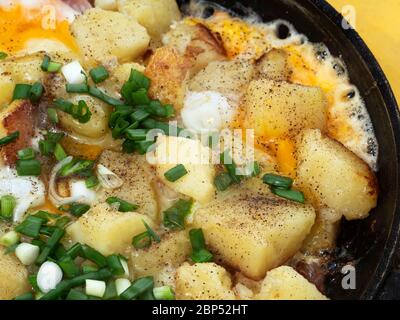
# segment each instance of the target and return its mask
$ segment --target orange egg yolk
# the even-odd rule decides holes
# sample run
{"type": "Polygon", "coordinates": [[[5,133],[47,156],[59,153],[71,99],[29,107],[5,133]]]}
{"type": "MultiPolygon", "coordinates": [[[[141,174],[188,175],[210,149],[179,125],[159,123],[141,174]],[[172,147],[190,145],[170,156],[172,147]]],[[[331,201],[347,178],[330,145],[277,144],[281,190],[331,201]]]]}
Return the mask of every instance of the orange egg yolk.
{"type": "Polygon", "coordinates": [[[27,42],[32,39],[48,39],[58,41],[62,43],[74,52],[78,51],[77,45],[69,29],[69,24],[67,20],[59,21],[54,21],[54,24],[48,23],[50,18],[49,13],[44,10],[38,9],[29,9],[29,12],[20,5],[16,5],[10,8],[6,8],[0,7],[0,50],[4,52],[15,53],[24,49],[27,42]]]}

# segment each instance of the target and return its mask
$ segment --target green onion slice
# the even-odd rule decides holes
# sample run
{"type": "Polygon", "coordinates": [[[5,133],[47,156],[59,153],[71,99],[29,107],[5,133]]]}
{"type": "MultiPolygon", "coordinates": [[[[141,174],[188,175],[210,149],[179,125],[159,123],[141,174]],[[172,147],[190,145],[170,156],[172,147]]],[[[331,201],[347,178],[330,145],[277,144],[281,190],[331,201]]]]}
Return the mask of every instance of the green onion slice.
{"type": "Polygon", "coordinates": [[[105,66],[99,66],[99,67],[92,69],[89,73],[91,77],[95,84],[97,84],[109,78],[109,74],[107,70],[103,67],[105,66]]]}
{"type": "Polygon", "coordinates": [[[152,289],[154,286],[154,280],[152,276],[148,276],[150,277],[146,277],[140,278],[134,281],[130,287],[123,292],[119,297],[123,300],[131,300],[136,298],[147,291],[152,289]]]}
{"type": "Polygon", "coordinates": [[[9,135],[0,139],[0,146],[3,146],[8,144],[12,142],[18,138],[20,136],[20,132],[19,131],[15,131],[9,135]]]}
{"type": "Polygon", "coordinates": [[[303,193],[299,191],[295,190],[291,190],[283,189],[275,187],[271,187],[271,192],[278,196],[289,200],[301,203],[305,203],[305,198],[303,193]]]}
{"type": "Polygon", "coordinates": [[[16,200],[13,196],[9,195],[5,195],[0,198],[0,201],[1,209],[0,213],[2,217],[8,220],[12,219],[13,214],[16,204],[16,200]]]}
{"type": "Polygon", "coordinates": [[[130,203],[121,199],[117,197],[111,197],[107,198],[106,202],[111,205],[116,205],[118,209],[119,212],[132,212],[139,208],[139,206],[135,204],[130,203]]]}
{"type": "Polygon", "coordinates": [[[32,160],[17,160],[16,167],[17,172],[19,176],[39,176],[41,173],[41,164],[39,160],[35,159],[30,159],[32,160]]]}
{"type": "Polygon", "coordinates": [[[263,177],[263,181],[264,183],[269,185],[270,186],[277,187],[285,189],[289,189],[291,188],[293,183],[293,179],[286,177],[274,174],[265,174],[263,177]]]}
{"type": "Polygon", "coordinates": [[[165,178],[169,181],[171,182],[175,182],[187,174],[188,172],[185,167],[184,165],[180,164],[176,166],[164,173],[165,178]]]}
{"type": "Polygon", "coordinates": [[[23,160],[30,160],[35,158],[36,156],[36,152],[31,148],[26,148],[18,151],[17,154],[18,159],[23,160]]]}

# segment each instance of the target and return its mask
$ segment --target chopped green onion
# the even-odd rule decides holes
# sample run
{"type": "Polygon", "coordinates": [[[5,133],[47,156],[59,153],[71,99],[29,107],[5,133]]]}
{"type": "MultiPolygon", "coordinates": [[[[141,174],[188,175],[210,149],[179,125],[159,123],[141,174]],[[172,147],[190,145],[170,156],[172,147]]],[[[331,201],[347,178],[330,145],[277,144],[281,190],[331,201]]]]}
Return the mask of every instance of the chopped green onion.
{"type": "Polygon", "coordinates": [[[131,95],[132,103],[135,105],[148,105],[150,102],[151,101],[149,97],[148,98],[147,90],[145,89],[140,89],[137,91],[132,93],[131,95]]]}
{"type": "Polygon", "coordinates": [[[47,67],[47,72],[54,73],[56,73],[60,71],[62,67],[62,64],[60,63],[55,62],[51,61],[50,61],[47,67]]]}
{"type": "Polygon", "coordinates": [[[175,111],[172,105],[169,105],[163,106],[159,100],[154,100],[149,103],[148,102],[148,106],[145,110],[154,115],[158,117],[162,117],[165,118],[169,117],[175,113],[175,111]]]}
{"type": "Polygon", "coordinates": [[[89,85],[88,87],[87,83],[73,84],[70,83],[66,84],[66,91],[69,93],[88,93],[89,91],[89,85]]]}
{"type": "Polygon", "coordinates": [[[68,294],[66,298],[66,300],[72,300],[76,301],[85,300],[89,300],[89,297],[85,294],[75,289],[71,289],[68,294]]]}
{"type": "Polygon", "coordinates": [[[0,52],[0,60],[3,60],[7,58],[8,56],[8,54],[4,52],[0,52]]]}
{"type": "Polygon", "coordinates": [[[85,184],[87,188],[91,189],[97,187],[99,184],[99,178],[98,180],[97,176],[92,176],[90,177],[85,180],[85,184]]]}
{"type": "Polygon", "coordinates": [[[86,204],[84,204],[74,203],[70,205],[69,211],[73,216],[78,217],[79,217],[86,213],[90,208],[90,206],[86,204]]]}
{"type": "Polygon", "coordinates": [[[29,99],[32,86],[28,84],[16,84],[13,94],[12,101],[17,100],[29,99]]]}
{"type": "Polygon", "coordinates": [[[94,87],[90,87],[89,90],[89,94],[108,104],[112,106],[122,106],[123,104],[123,102],[117,99],[111,97],[107,95],[102,91],[99,89],[94,87]]]}
{"type": "Polygon", "coordinates": [[[136,210],[139,206],[135,204],[130,203],[121,199],[117,197],[110,197],[108,198],[107,198],[106,202],[111,205],[117,205],[118,207],[118,211],[121,212],[132,212],[136,210]]]}
{"type": "Polygon", "coordinates": [[[56,228],[55,226],[42,226],[40,230],[40,234],[47,236],[51,236],[54,232],[56,228]]]}
{"type": "Polygon", "coordinates": [[[0,244],[6,247],[16,244],[19,242],[20,238],[18,233],[14,231],[9,231],[0,237],[0,244]]]}
{"type": "Polygon", "coordinates": [[[37,283],[37,275],[30,275],[28,278],[28,280],[32,287],[35,292],[40,292],[40,290],[37,283]]]}
{"type": "Polygon", "coordinates": [[[97,84],[109,78],[109,74],[107,70],[102,66],[100,66],[96,68],[91,69],[89,73],[91,77],[95,84],[97,84]]]}
{"type": "Polygon", "coordinates": [[[0,146],[3,146],[8,144],[12,142],[18,138],[20,136],[20,132],[19,131],[15,131],[9,135],[0,139],[0,146]]]}
{"type": "Polygon", "coordinates": [[[231,184],[232,186],[233,181],[229,173],[224,172],[215,177],[214,183],[218,191],[225,191],[231,184]]]}
{"type": "Polygon", "coordinates": [[[42,71],[45,71],[45,73],[48,69],[51,59],[49,56],[45,55],[42,62],[41,67],[42,71]]]}
{"type": "Polygon", "coordinates": [[[122,137],[125,131],[130,125],[130,123],[121,117],[117,120],[117,121],[112,131],[112,137],[115,139],[122,137]]]}
{"type": "Polygon", "coordinates": [[[151,115],[147,112],[143,110],[137,110],[131,114],[131,118],[133,121],[137,121],[140,122],[144,120],[150,116],[151,115]]]}
{"type": "Polygon", "coordinates": [[[57,124],[59,121],[58,115],[56,109],[52,108],[48,108],[47,110],[47,114],[50,120],[53,124],[57,124]]]}
{"type": "Polygon", "coordinates": [[[2,217],[8,220],[11,219],[12,219],[13,213],[16,205],[16,201],[14,197],[9,195],[5,195],[0,198],[1,210],[0,212],[2,217]]]}
{"type": "Polygon", "coordinates": [[[118,296],[116,285],[116,282],[112,280],[109,280],[106,286],[106,290],[103,297],[103,300],[109,300],[117,298],[118,296]]]}
{"type": "Polygon", "coordinates": [[[188,201],[181,199],[180,199],[170,208],[165,211],[164,212],[164,217],[163,222],[164,226],[170,229],[184,229],[184,225],[185,217],[190,213],[193,203],[193,201],[188,201]]]}
{"type": "Polygon", "coordinates": [[[285,189],[289,189],[291,188],[294,180],[288,177],[281,176],[274,174],[265,174],[263,177],[263,182],[268,185],[285,189]]]}
{"type": "Polygon", "coordinates": [[[55,143],[51,141],[47,140],[40,140],[39,143],[39,147],[40,151],[43,156],[48,156],[54,152],[55,148],[55,143]]]}
{"type": "Polygon", "coordinates": [[[99,266],[99,267],[103,267],[107,266],[107,259],[101,253],[96,250],[92,248],[87,245],[82,245],[82,253],[85,258],[93,262],[99,266]]]}
{"type": "Polygon", "coordinates": [[[202,263],[209,262],[213,261],[213,255],[206,249],[202,249],[197,251],[192,252],[191,258],[193,262],[198,263],[202,263]]]}
{"type": "Polygon", "coordinates": [[[305,203],[305,198],[303,193],[299,191],[295,190],[289,190],[276,187],[271,187],[271,191],[276,195],[283,198],[297,202],[301,203],[305,203]]]}
{"type": "Polygon", "coordinates": [[[127,140],[126,139],[122,145],[123,152],[126,153],[131,154],[135,152],[136,148],[136,142],[128,139],[127,140]]]}
{"type": "Polygon", "coordinates": [[[130,287],[123,292],[120,296],[121,299],[126,300],[131,300],[136,298],[147,291],[152,289],[154,285],[154,280],[152,276],[148,276],[150,277],[146,277],[140,278],[134,281],[130,287]]]}
{"type": "Polygon", "coordinates": [[[111,113],[109,121],[109,126],[110,128],[114,128],[118,120],[121,118],[125,120],[128,116],[134,112],[136,110],[132,107],[130,106],[121,105],[123,106],[116,106],[114,112],[111,113]]]}
{"type": "Polygon", "coordinates": [[[39,239],[33,239],[31,242],[32,245],[35,245],[39,247],[41,251],[45,246],[45,242],[39,239]]]}
{"type": "Polygon", "coordinates": [[[39,160],[35,159],[30,159],[32,160],[17,160],[16,167],[17,172],[19,176],[39,176],[41,173],[41,164],[39,160]]]}
{"type": "Polygon", "coordinates": [[[148,232],[147,231],[142,233],[141,233],[133,237],[132,241],[132,245],[137,249],[142,249],[150,247],[152,240],[148,232]]]}
{"type": "Polygon", "coordinates": [[[60,177],[65,177],[73,175],[78,175],[82,173],[93,168],[94,162],[95,161],[89,160],[83,160],[75,159],[63,167],[62,167],[58,173],[60,177]]]}
{"type": "Polygon", "coordinates": [[[56,288],[47,293],[40,298],[40,300],[55,300],[61,297],[65,293],[71,289],[83,285],[87,279],[96,280],[104,280],[108,279],[112,277],[112,273],[108,269],[104,268],[96,272],[89,273],[78,276],[72,279],[63,281],[58,284],[56,288]]]}
{"type": "Polygon", "coordinates": [[[58,219],[59,217],[59,215],[57,214],[53,214],[46,211],[41,211],[43,210],[39,211],[32,216],[34,216],[38,218],[40,218],[46,223],[50,220],[54,219],[58,219]]]}
{"type": "Polygon", "coordinates": [[[117,276],[125,274],[125,270],[121,262],[121,257],[120,259],[119,255],[114,254],[109,256],[105,259],[107,259],[107,263],[110,269],[115,276],[117,276]]]}
{"type": "Polygon", "coordinates": [[[222,164],[223,164],[227,170],[232,179],[233,183],[238,183],[241,181],[241,177],[236,174],[237,167],[232,158],[230,154],[229,150],[225,150],[220,156],[221,165],[222,164]]]}
{"type": "Polygon", "coordinates": [[[130,129],[128,128],[125,133],[127,138],[130,140],[137,141],[147,140],[146,139],[148,131],[147,129],[130,129]]]}
{"type": "Polygon", "coordinates": [[[71,257],[73,259],[74,259],[81,254],[82,249],[82,245],[79,243],[77,243],[73,245],[73,246],[66,250],[65,255],[71,257]]]}
{"type": "Polygon", "coordinates": [[[33,297],[33,293],[29,292],[18,296],[15,298],[13,299],[16,300],[35,300],[34,295],[33,297]]]}
{"type": "Polygon", "coordinates": [[[141,155],[143,155],[150,151],[151,147],[153,147],[155,143],[154,141],[139,141],[135,142],[135,150],[141,155]]]}
{"type": "Polygon", "coordinates": [[[62,147],[58,142],[55,147],[54,154],[55,157],[58,162],[59,160],[59,162],[67,158],[67,154],[66,153],[62,147]]]}
{"type": "Polygon", "coordinates": [[[41,264],[45,262],[50,254],[52,253],[64,235],[65,233],[64,229],[57,228],[56,227],[54,231],[48,240],[45,247],[41,252],[39,256],[36,261],[37,264],[41,264]]]}
{"type": "Polygon", "coordinates": [[[192,229],[189,231],[189,235],[192,247],[192,252],[191,259],[196,263],[200,263],[209,262],[213,260],[213,255],[206,248],[206,246],[204,236],[202,229],[192,229]]]}
{"type": "Polygon", "coordinates": [[[98,267],[97,266],[89,265],[83,265],[82,268],[82,273],[85,273],[83,274],[87,273],[94,272],[98,271],[98,267]]]}
{"type": "Polygon", "coordinates": [[[81,123],[87,123],[91,118],[92,114],[89,108],[84,100],[80,100],[78,101],[78,105],[74,105],[74,104],[68,101],[60,99],[58,99],[54,101],[55,106],[64,112],[70,114],[73,118],[77,120],[81,123]]]}
{"type": "Polygon", "coordinates": [[[15,227],[15,231],[16,231],[29,237],[35,238],[39,236],[39,234],[41,227],[44,222],[44,220],[40,218],[32,216],[28,216],[22,223],[15,227]]]}
{"type": "Polygon", "coordinates": [[[44,91],[44,87],[43,86],[40,82],[37,82],[33,84],[30,90],[29,97],[32,102],[36,102],[39,101],[42,96],[44,91]]]}
{"type": "Polygon", "coordinates": [[[73,278],[79,275],[80,274],[80,270],[78,266],[77,266],[72,258],[67,256],[60,261],[59,260],[58,264],[63,271],[64,274],[69,278],[73,278]]]}
{"type": "Polygon", "coordinates": [[[161,242],[161,239],[147,223],[143,220],[143,222],[148,233],[151,238],[158,243],[161,242]]]}
{"type": "Polygon", "coordinates": [[[135,91],[143,88],[144,89],[148,90],[150,86],[150,79],[147,77],[142,73],[134,69],[132,69],[130,74],[129,81],[135,85],[134,91],[135,89],[135,91]]]}
{"type": "Polygon", "coordinates": [[[56,259],[59,260],[63,259],[66,255],[66,250],[64,246],[60,243],[59,243],[54,251],[54,253],[53,254],[56,259]]]}
{"type": "Polygon", "coordinates": [[[64,216],[60,218],[56,221],[56,222],[55,226],[59,228],[64,228],[67,224],[71,222],[71,218],[67,217],[68,216],[64,216]]]}
{"type": "Polygon", "coordinates": [[[178,165],[164,173],[165,178],[169,181],[171,182],[175,182],[187,174],[188,172],[185,167],[184,165],[180,164],[178,165]]]}
{"type": "Polygon", "coordinates": [[[35,151],[31,148],[24,148],[26,149],[22,149],[17,152],[18,159],[23,160],[30,160],[35,158],[36,156],[36,155],[35,151]]]}
{"type": "Polygon", "coordinates": [[[169,286],[161,286],[163,287],[158,287],[153,289],[153,294],[156,300],[175,300],[175,295],[171,287],[169,286]]]}

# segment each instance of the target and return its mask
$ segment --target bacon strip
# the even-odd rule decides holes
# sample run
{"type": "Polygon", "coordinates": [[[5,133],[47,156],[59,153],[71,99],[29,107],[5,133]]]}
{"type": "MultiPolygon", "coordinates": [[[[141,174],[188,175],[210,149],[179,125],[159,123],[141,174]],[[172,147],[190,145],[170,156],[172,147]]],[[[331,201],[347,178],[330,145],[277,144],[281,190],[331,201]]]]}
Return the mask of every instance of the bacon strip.
{"type": "Polygon", "coordinates": [[[14,111],[7,115],[3,120],[3,125],[7,132],[8,135],[16,131],[20,132],[19,138],[5,146],[1,147],[2,152],[7,164],[10,165],[15,165],[17,158],[17,154],[18,150],[25,148],[31,145],[31,140],[34,134],[35,128],[35,108],[28,100],[22,100],[19,104],[14,111]]]}

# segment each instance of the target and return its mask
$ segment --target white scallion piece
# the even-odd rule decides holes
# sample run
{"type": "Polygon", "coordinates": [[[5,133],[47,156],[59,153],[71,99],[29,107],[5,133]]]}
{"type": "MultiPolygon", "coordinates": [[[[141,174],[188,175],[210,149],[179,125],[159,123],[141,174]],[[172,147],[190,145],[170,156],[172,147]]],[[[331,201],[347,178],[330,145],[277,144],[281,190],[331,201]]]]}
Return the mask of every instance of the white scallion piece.
{"type": "Polygon", "coordinates": [[[88,279],[86,282],[85,291],[87,295],[101,298],[103,297],[106,289],[106,283],[103,281],[96,280],[92,280],[88,279]]]}
{"type": "Polygon", "coordinates": [[[16,247],[15,254],[22,264],[27,265],[32,265],[36,260],[38,256],[40,251],[40,247],[27,243],[21,243],[16,247]]]}

